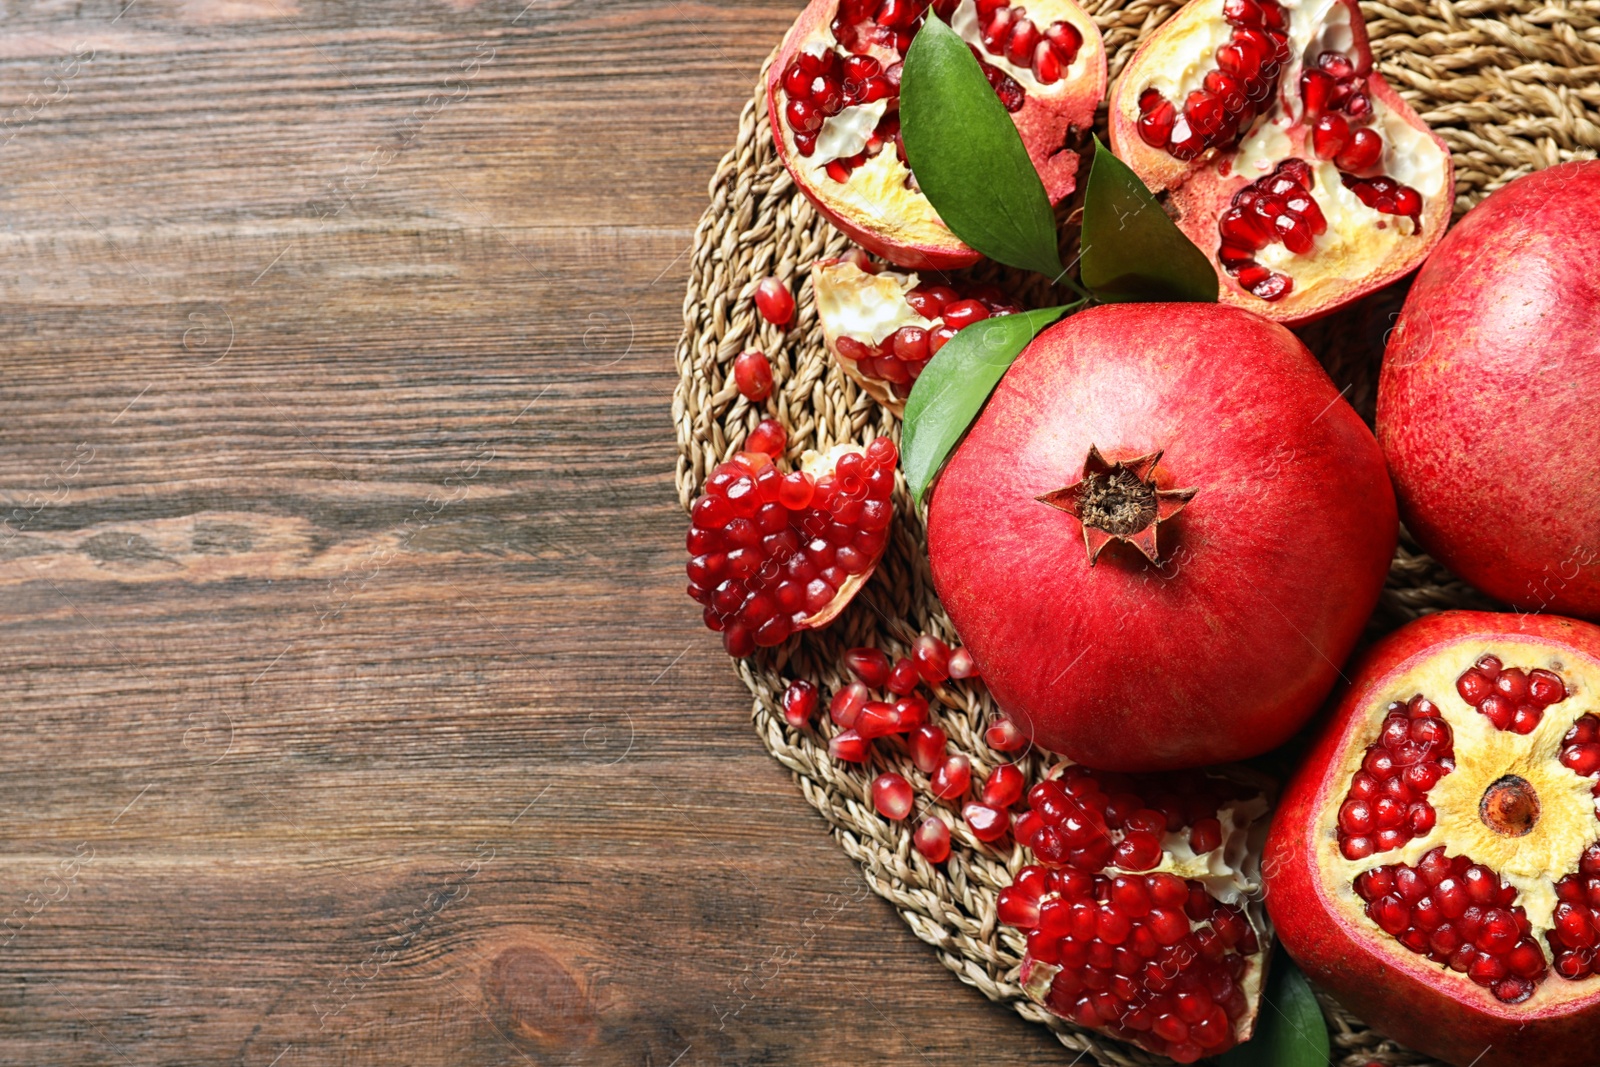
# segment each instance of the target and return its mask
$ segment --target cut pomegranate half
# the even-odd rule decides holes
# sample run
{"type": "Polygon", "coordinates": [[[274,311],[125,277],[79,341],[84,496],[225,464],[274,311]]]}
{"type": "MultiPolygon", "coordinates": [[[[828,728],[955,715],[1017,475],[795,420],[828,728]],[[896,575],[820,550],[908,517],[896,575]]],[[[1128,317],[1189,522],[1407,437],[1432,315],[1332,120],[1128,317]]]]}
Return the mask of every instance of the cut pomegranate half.
{"type": "Polygon", "coordinates": [[[1028,791],[1029,812],[1017,820],[1016,834],[1033,852],[1039,865],[1025,867],[997,900],[1000,920],[1029,932],[1021,979],[1027,995],[1056,1014],[1186,1064],[1221,1053],[1251,1036],[1258,1008],[1271,935],[1260,900],[1260,857],[1270,807],[1262,782],[1242,774],[1187,772],[1157,776],[1128,776],[1072,766],[1028,791]]]}
{"type": "Polygon", "coordinates": [[[1169,204],[1181,229],[1211,258],[1219,273],[1222,299],[1279,321],[1300,323],[1327,313],[1416,269],[1445,232],[1454,202],[1453,172],[1448,148],[1373,69],[1366,31],[1355,0],[1280,3],[1274,0],[1192,0],[1141,45],[1111,91],[1111,146],[1153,190],[1170,190],[1169,204]]]}
{"type": "Polygon", "coordinates": [[[947,285],[923,285],[917,275],[877,269],[863,257],[821,261],[812,268],[813,293],[828,348],[849,376],[877,400],[898,414],[927,361],[962,327],[989,318],[1014,314],[1021,310],[996,286],[981,286],[962,291],[947,285]]]}
{"type": "Polygon", "coordinates": [[[1600,820],[1595,816],[1600,774],[1600,627],[1553,617],[1448,612],[1416,621],[1376,646],[1354,673],[1354,680],[1323,736],[1291,786],[1272,828],[1266,859],[1268,906],[1286,947],[1310,974],[1375,1027],[1424,1052],[1457,1063],[1587,1065],[1600,1034],[1600,820]]]}
{"type": "MultiPolygon", "coordinates": [[[[898,265],[918,269],[951,269],[974,264],[981,256],[953,235],[918,189],[905,162],[899,131],[899,83],[904,55],[930,10],[928,0],[812,0],[788,33],[768,75],[767,102],[775,144],[797,186],[828,220],[862,246],[898,265]]],[[[1105,51],[1095,22],[1071,0],[1038,0],[1027,9],[993,0],[936,0],[933,10],[967,41],[1012,118],[1054,204],[1074,190],[1079,156],[1064,146],[1072,130],[1089,126],[1106,87],[1105,51]]]]}
{"type": "Polygon", "coordinates": [[[715,470],[691,510],[691,526],[687,536],[689,595],[703,606],[708,628],[722,633],[726,650],[733,656],[748,656],[758,647],[778,645],[795,632],[823,627],[838,615],[870,577],[885,549],[891,517],[897,449],[888,438],[878,438],[865,448],[844,443],[823,454],[806,452],[800,470],[784,475],[764,452],[741,452],[715,470]]]}

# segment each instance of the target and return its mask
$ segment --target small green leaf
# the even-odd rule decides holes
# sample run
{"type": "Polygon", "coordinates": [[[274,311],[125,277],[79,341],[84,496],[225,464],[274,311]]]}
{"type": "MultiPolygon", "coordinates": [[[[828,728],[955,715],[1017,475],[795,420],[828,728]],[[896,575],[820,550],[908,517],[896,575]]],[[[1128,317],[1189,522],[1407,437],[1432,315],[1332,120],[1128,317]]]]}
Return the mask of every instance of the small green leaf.
{"type": "Polygon", "coordinates": [[[1085,196],[1081,237],[1081,281],[1103,302],[1156,301],[1216,302],[1219,291],[1216,272],[1203,253],[1180,231],[1137,175],[1097,140],[1085,196]]]}
{"type": "Polygon", "coordinates": [[[997,261],[1057,278],[1062,272],[1053,208],[1016,128],[962,37],[931,14],[916,36],[903,62],[900,102],[901,133],[907,160],[920,188],[951,231],[969,246],[997,261]]]}
{"type": "Polygon", "coordinates": [[[918,378],[907,401],[902,422],[902,467],[914,499],[918,504],[951,451],[973,421],[1008,367],[1042,329],[1081,307],[1081,303],[1038,310],[980,321],[961,330],[930,360],[918,378]]]}
{"type": "Polygon", "coordinates": [[[1276,954],[1262,1000],[1254,1034],[1250,1040],[1216,1059],[1217,1067],[1327,1067],[1330,1062],[1330,1044],[1326,1023],[1307,979],[1282,951],[1276,954]]]}

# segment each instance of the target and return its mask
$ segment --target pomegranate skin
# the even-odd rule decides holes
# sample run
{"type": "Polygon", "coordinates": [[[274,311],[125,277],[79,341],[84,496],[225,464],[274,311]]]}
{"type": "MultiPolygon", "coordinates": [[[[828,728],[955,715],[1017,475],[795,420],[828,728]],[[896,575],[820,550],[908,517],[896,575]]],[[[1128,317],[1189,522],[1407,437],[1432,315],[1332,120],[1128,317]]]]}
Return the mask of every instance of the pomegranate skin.
{"type": "Polygon", "coordinates": [[[1566,163],[1517,179],[1478,205],[1445,238],[1420,272],[1389,340],[1380,377],[1376,423],[1407,525],[1429,552],[1468,582],[1514,607],[1600,619],[1600,544],[1593,521],[1600,512],[1600,483],[1593,474],[1600,438],[1600,277],[1596,271],[1592,213],[1600,191],[1600,161],[1566,163]]]}
{"type": "MultiPolygon", "coordinates": [[[[1552,643],[1600,660],[1600,626],[1558,617],[1454,611],[1423,617],[1374,645],[1348,673],[1352,678],[1320,736],[1281,799],[1267,841],[1263,863],[1267,907],[1281,943],[1303,970],[1358,1016],[1405,1045],[1461,1067],[1522,1067],[1584,1067],[1594,1062],[1594,1048],[1600,1040],[1600,993],[1542,1007],[1506,1005],[1422,956],[1408,953],[1392,942],[1387,947],[1352,921],[1362,905],[1349,893],[1349,914],[1341,911],[1318,869],[1318,857],[1338,853],[1337,841],[1316,831],[1322,813],[1339,805],[1349,783],[1337,774],[1344,752],[1366,742],[1358,736],[1361,708],[1418,660],[1450,644],[1507,635],[1552,643]]],[[[1544,985],[1562,981],[1552,974],[1544,985]]]]}
{"type": "Polygon", "coordinates": [[[1244,758],[1274,748],[1304,724],[1330,690],[1378,597],[1397,539],[1394,499],[1375,440],[1305,347],[1286,329],[1240,309],[1208,304],[1125,304],[1089,309],[1042,333],[1019,357],[941,476],[929,504],[928,543],[936,588],[997,702],[1040,745],[1095,768],[1127,772],[1177,769],[1244,758]],[[1156,472],[1160,488],[1198,490],[1181,513],[1158,527],[1159,566],[1124,544],[1110,544],[1091,568],[1078,520],[1035,499],[1079,480],[1091,445],[1113,461],[1165,450],[1156,472]]]}

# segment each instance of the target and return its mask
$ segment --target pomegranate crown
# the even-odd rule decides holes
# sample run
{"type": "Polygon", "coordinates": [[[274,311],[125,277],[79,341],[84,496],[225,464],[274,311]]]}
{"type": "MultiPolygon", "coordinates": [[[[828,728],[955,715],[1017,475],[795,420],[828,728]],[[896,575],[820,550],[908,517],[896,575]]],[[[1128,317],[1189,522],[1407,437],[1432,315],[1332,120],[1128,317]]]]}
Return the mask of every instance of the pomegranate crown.
{"type": "Polygon", "coordinates": [[[1160,489],[1153,475],[1164,451],[1159,450],[1127,461],[1108,462],[1095,445],[1091,444],[1079,482],[1037,497],[1038,501],[1076,517],[1081,526],[1089,564],[1093,567],[1105,545],[1118,540],[1135,546],[1151,563],[1160,563],[1157,537],[1160,524],[1178,514],[1194,496],[1198,489],[1160,489]]]}

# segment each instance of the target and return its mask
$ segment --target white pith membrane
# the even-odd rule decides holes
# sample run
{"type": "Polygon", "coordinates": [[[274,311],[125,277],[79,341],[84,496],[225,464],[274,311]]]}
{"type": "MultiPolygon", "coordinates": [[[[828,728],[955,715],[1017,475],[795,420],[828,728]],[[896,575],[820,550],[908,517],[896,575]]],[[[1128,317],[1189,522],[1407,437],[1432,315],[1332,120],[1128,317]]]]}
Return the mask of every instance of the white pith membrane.
{"type": "MultiPolygon", "coordinates": [[[[844,216],[898,244],[918,246],[960,244],[916,186],[910,170],[898,157],[892,141],[851,170],[847,181],[840,183],[827,174],[827,164],[862,153],[890,106],[898,107],[898,98],[848,106],[824,120],[812,155],[801,154],[787,120],[782,115],[784,95],[781,85],[776,92],[779,105],[774,115],[775,135],[782,140],[787,162],[800,175],[802,187],[818,193],[844,216]]],[[[1048,101],[1080,90],[1079,82],[1095,69],[1092,62],[1099,31],[1075,5],[1049,0],[1027,4],[1029,16],[1040,29],[1060,20],[1072,24],[1084,39],[1077,56],[1054,84],[1040,84],[1030,68],[1014,65],[1007,56],[990,54],[983,44],[975,0],[961,0],[949,20],[951,27],[982,54],[982,61],[1011,77],[1032,100],[1048,101]]],[[[837,41],[827,21],[808,34],[798,50],[817,57],[833,51],[845,56],[853,54],[837,41]]],[[[885,69],[904,60],[894,48],[873,42],[861,53],[877,60],[885,69]]]]}
{"type": "MultiPolygon", "coordinates": [[[[1232,1025],[1233,1042],[1246,1042],[1253,1032],[1271,946],[1271,926],[1265,910],[1260,861],[1270,822],[1269,782],[1249,770],[1232,768],[1206,772],[1206,777],[1260,791],[1240,799],[1225,799],[1215,810],[1221,830],[1217,847],[1197,854],[1190,845],[1190,826],[1176,832],[1165,831],[1160,838],[1162,857],[1155,867],[1135,870],[1110,862],[1093,873],[1110,880],[1122,875],[1139,878],[1164,873],[1200,884],[1218,903],[1238,907],[1257,937],[1258,950],[1249,955],[1240,954],[1246,966],[1237,983],[1248,1007],[1232,1025]]],[[[1030,952],[1024,958],[1020,979],[1028,998],[1055,1012],[1049,1001],[1052,984],[1064,966],[1035,959],[1030,952]]],[[[1150,1040],[1153,1035],[1119,1030],[1120,1024],[1095,1027],[1121,1039],[1133,1041],[1164,1055],[1173,1054],[1160,1039],[1150,1040]]],[[[1210,926],[1210,920],[1199,921],[1185,915],[1190,934],[1210,926]]],[[[1107,829],[1113,847],[1128,837],[1124,830],[1107,829]]],[[[1040,904],[1064,897],[1053,890],[1040,897],[1040,904]]],[[[1052,776],[1059,776],[1064,767],[1058,767],[1052,776]]],[[[1193,1062],[1187,1055],[1178,1062],[1193,1062]]]]}
{"type": "MultiPolygon", "coordinates": [[[[1235,145],[1209,149],[1185,164],[1140,141],[1134,151],[1164,156],[1155,169],[1171,171],[1169,185],[1185,211],[1206,217],[1185,230],[1217,264],[1225,300],[1253,310],[1293,316],[1295,308],[1319,306],[1355,289],[1407,256],[1426,251],[1412,218],[1368,207],[1342,180],[1334,162],[1317,157],[1303,113],[1301,74],[1316,69],[1319,55],[1329,51],[1345,54],[1360,68],[1349,8],[1335,0],[1278,0],[1288,18],[1289,59],[1278,82],[1273,109],[1257,116],[1235,145]],[[1327,225],[1307,252],[1295,253],[1279,241],[1254,250],[1254,262],[1293,281],[1290,292],[1270,302],[1250,293],[1221,262],[1217,220],[1243,186],[1272,174],[1289,157],[1304,160],[1315,177],[1308,191],[1327,225]],[[1181,188],[1209,168],[1219,179],[1204,194],[1216,200],[1211,210],[1198,209],[1181,188]]],[[[1207,0],[1187,6],[1156,34],[1138,64],[1139,82],[1118,93],[1127,130],[1135,130],[1140,117],[1139,95],[1152,87],[1178,108],[1216,66],[1215,51],[1230,40],[1234,27],[1223,18],[1223,0],[1207,0]]],[[[1354,174],[1363,179],[1384,175],[1415,190],[1422,199],[1420,218],[1426,220],[1454,195],[1446,154],[1435,141],[1379,99],[1369,86],[1372,119],[1366,125],[1383,137],[1383,152],[1376,163],[1354,174]]]]}
{"type": "Polygon", "coordinates": [[[1457,985],[1459,994],[1505,1012],[1537,1011],[1557,1001],[1591,997],[1597,988],[1585,980],[1569,981],[1552,971],[1543,976],[1528,999],[1508,1004],[1498,1001],[1491,990],[1405,946],[1371,919],[1354,883],[1363,872],[1390,865],[1415,866],[1426,854],[1443,845],[1446,858],[1469,857],[1518,889],[1513,908],[1523,909],[1547,966],[1553,957],[1548,939],[1558,901],[1554,883],[1577,870],[1585,849],[1600,839],[1595,796],[1596,776],[1581,776],[1559,762],[1565,733],[1584,715],[1600,712],[1600,664],[1566,647],[1531,640],[1499,639],[1457,643],[1407,667],[1386,689],[1372,693],[1362,726],[1350,736],[1344,759],[1328,780],[1328,795],[1315,833],[1327,843],[1319,869],[1324,892],[1343,907],[1346,919],[1398,958],[1457,985]],[[1435,705],[1453,732],[1454,766],[1424,796],[1437,815],[1432,830],[1397,847],[1356,860],[1345,859],[1339,848],[1339,810],[1393,703],[1404,703],[1419,694],[1435,705]],[[1457,692],[1457,679],[1483,655],[1497,656],[1506,668],[1547,669],[1563,678],[1567,698],[1545,708],[1539,725],[1526,735],[1499,729],[1457,692]],[[1479,813],[1485,791],[1510,774],[1524,779],[1537,797],[1540,812],[1529,833],[1509,837],[1490,828],[1479,813]]]}

